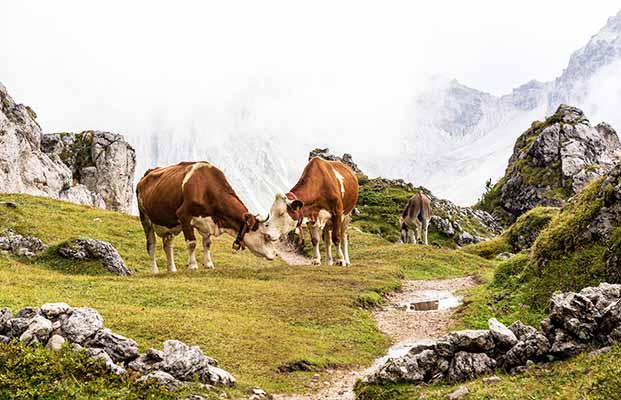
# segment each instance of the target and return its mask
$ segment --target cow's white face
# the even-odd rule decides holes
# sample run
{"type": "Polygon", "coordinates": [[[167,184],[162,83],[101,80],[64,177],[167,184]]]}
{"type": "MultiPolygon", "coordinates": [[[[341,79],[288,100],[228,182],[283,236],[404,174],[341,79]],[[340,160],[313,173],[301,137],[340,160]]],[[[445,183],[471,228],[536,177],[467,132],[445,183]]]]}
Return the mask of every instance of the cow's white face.
{"type": "Polygon", "coordinates": [[[289,210],[298,211],[302,208],[303,204],[300,200],[289,200],[285,194],[280,193],[275,196],[275,199],[269,213],[269,218],[265,223],[266,234],[272,238],[278,239],[283,235],[287,234],[295,229],[299,221],[290,215],[289,210]]]}
{"type": "Polygon", "coordinates": [[[250,231],[245,234],[243,240],[244,244],[254,255],[265,258],[269,260],[273,260],[276,258],[277,254],[275,247],[277,240],[273,240],[268,236],[266,234],[264,223],[260,223],[259,228],[255,231],[250,231]]]}

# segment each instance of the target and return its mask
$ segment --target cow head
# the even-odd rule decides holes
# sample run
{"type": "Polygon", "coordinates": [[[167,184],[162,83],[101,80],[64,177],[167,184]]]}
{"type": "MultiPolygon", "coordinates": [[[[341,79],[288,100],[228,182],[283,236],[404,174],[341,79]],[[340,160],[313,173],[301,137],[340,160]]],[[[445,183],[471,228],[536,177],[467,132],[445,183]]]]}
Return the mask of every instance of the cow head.
{"type": "Polygon", "coordinates": [[[240,231],[244,233],[240,235],[244,246],[248,248],[254,255],[272,260],[277,256],[275,246],[278,236],[275,241],[267,234],[266,227],[266,220],[261,220],[256,216],[249,213],[244,214],[244,225],[240,231]]]}
{"type": "Polygon", "coordinates": [[[286,234],[294,230],[297,226],[301,216],[301,210],[303,206],[303,202],[297,199],[292,199],[281,193],[280,193],[275,196],[274,202],[270,210],[269,219],[265,224],[266,232],[270,237],[277,239],[286,234]]]}

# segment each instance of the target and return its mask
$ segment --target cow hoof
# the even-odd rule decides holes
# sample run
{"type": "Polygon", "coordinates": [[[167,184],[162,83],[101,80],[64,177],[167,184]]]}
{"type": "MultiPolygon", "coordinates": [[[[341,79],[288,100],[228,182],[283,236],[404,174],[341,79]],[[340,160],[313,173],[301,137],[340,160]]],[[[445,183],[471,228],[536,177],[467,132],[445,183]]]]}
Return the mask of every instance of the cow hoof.
{"type": "Polygon", "coordinates": [[[312,265],[317,266],[321,265],[321,262],[318,260],[313,260],[312,263],[312,265]]]}
{"type": "Polygon", "coordinates": [[[337,260],[336,263],[337,266],[345,266],[347,265],[345,261],[343,260],[337,260]]]}
{"type": "Polygon", "coordinates": [[[207,269],[215,269],[215,267],[213,263],[208,263],[203,266],[207,269]]]}
{"type": "Polygon", "coordinates": [[[168,272],[172,273],[176,273],[177,271],[177,269],[175,268],[168,268],[168,272]]]}
{"type": "Polygon", "coordinates": [[[191,271],[197,271],[198,269],[198,265],[194,264],[195,265],[188,265],[188,270],[191,271]]]}
{"type": "Polygon", "coordinates": [[[159,269],[155,268],[152,268],[151,273],[154,274],[159,274],[159,269]]]}
{"type": "Polygon", "coordinates": [[[333,260],[329,260],[327,263],[328,266],[332,266],[334,264],[333,260]]]}

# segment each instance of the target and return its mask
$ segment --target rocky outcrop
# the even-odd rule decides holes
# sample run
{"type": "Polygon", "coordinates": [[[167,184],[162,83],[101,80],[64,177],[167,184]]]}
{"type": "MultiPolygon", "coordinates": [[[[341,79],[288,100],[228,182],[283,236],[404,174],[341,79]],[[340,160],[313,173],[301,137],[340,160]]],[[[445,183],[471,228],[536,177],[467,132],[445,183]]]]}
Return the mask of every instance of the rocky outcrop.
{"type": "Polygon", "coordinates": [[[46,251],[47,247],[40,239],[32,236],[23,236],[10,229],[6,229],[0,238],[0,251],[5,251],[13,255],[29,257],[32,257],[39,253],[46,251]]]}
{"type": "Polygon", "coordinates": [[[83,239],[77,239],[60,245],[57,249],[57,253],[62,257],[74,259],[82,261],[89,260],[97,260],[101,261],[105,268],[112,273],[122,276],[130,275],[131,271],[128,269],[123,260],[115,248],[109,243],[105,241],[85,238],[83,239]]]}
{"type": "Polygon", "coordinates": [[[343,163],[349,166],[355,173],[360,175],[364,175],[364,174],[353,160],[352,155],[346,152],[341,158],[330,153],[329,148],[319,149],[321,148],[314,148],[309,154],[309,160],[315,157],[319,157],[331,161],[338,161],[343,163]]]}
{"type": "Polygon", "coordinates": [[[0,192],[24,193],[52,197],[87,205],[126,212],[131,212],[133,190],[132,186],[135,167],[135,151],[120,135],[107,132],[90,131],[79,133],[64,133],[45,135],[36,120],[36,115],[30,107],[15,103],[4,86],[0,83],[0,192]]]}
{"type": "Polygon", "coordinates": [[[598,286],[584,288],[578,293],[555,294],[550,301],[550,315],[541,323],[542,331],[517,321],[508,327],[493,318],[489,320],[489,330],[469,330],[452,332],[442,338],[413,346],[409,352],[401,357],[391,358],[371,372],[363,381],[370,383],[393,382],[406,382],[418,384],[442,381],[455,382],[473,379],[481,375],[488,374],[499,368],[516,373],[523,371],[529,365],[535,362],[547,361],[550,357],[563,358],[594,348],[602,348],[621,341],[621,285],[602,283],[598,286]]]}
{"type": "Polygon", "coordinates": [[[171,390],[188,382],[193,382],[197,379],[204,384],[232,386],[236,383],[235,377],[217,366],[217,361],[204,355],[198,346],[189,346],[179,340],[168,340],[164,342],[163,350],[149,349],[140,355],[137,343],[133,340],[116,333],[105,327],[103,317],[93,308],[74,308],[65,303],[47,303],[39,307],[26,307],[13,314],[9,308],[0,308],[0,343],[9,343],[13,340],[18,340],[28,345],[39,344],[56,351],[68,346],[77,351],[85,351],[88,356],[102,362],[110,372],[121,375],[126,374],[130,370],[139,375],[138,381],[154,380],[171,390]]]}
{"type": "Polygon", "coordinates": [[[556,112],[544,122],[537,121],[525,132],[517,140],[504,177],[486,193],[479,204],[479,208],[487,211],[508,224],[527,211],[538,206],[562,206],[566,200],[578,193],[586,184],[608,171],[621,157],[621,144],[615,130],[605,123],[593,127],[580,109],[566,105],[561,105],[556,112]]]}

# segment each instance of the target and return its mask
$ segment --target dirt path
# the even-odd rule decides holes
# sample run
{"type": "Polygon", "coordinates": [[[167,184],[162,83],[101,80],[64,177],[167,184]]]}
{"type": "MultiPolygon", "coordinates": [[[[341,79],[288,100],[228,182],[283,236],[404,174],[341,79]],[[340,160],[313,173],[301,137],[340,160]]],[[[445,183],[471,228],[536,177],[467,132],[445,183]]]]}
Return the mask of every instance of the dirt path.
{"type": "MultiPolygon", "coordinates": [[[[374,313],[379,329],[393,339],[394,344],[389,350],[387,355],[377,360],[374,365],[378,365],[390,356],[394,357],[406,353],[414,343],[441,336],[447,332],[451,316],[454,312],[454,307],[460,304],[460,298],[455,296],[454,292],[477,285],[476,281],[472,276],[454,279],[438,280],[411,280],[403,282],[402,291],[391,295],[388,304],[374,313]],[[412,311],[410,305],[417,302],[438,300],[438,310],[426,311],[412,311]]],[[[338,370],[327,371],[332,378],[330,381],[319,381],[319,374],[310,384],[317,388],[317,393],[297,395],[274,395],[274,399],[279,400],[353,400],[355,396],[352,389],[357,379],[365,375],[369,368],[350,371],[338,370]]]]}

